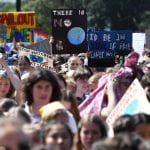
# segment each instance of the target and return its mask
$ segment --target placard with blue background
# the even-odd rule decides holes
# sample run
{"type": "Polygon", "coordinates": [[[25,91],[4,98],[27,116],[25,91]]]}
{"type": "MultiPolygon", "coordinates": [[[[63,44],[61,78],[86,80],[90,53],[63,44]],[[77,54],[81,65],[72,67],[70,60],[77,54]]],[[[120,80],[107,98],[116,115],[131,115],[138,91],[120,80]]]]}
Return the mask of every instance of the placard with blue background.
{"type": "Polygon", "coordinates": [[[87,33],[88,39],[88,50],[90,54],[89,57],[89,66],[99,67],[101,66],[105,66],[105,67],[114,65],[115,55],[120,55],[124,56],[130,53],[132,48],[132,32],[128,31],[104,31],[100,30],[88,29],[87,33]]]}

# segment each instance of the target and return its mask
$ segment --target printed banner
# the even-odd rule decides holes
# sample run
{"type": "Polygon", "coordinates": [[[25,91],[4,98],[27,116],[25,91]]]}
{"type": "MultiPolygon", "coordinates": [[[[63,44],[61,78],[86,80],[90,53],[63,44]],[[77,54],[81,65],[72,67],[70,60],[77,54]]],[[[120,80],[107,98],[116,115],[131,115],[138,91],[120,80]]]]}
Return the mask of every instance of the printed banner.
{"type": "Polygon", "coordinates": [[[53,68],[53,61],[50,55],[47,54],[39,51],[31,50],[33,49],[28,49],[23,47],[19,47],[18,54],[19,56],[24,55],[28,56],[28,58],[29,58],[31,62],[31,66],[35,67],[40,66],[40,67],[49,69],[53,68]]]}
{"type": "Polygon", "coordinates": [[[135,79],[128,89],[119,102],[110,114],[106,120],[106,121],[109,125],[113,126],[114,123],[116,119],[122,115],[129,114],[129,115],[133,115],[137,113],[143,112],[144,113],[150,114],[150,103],[149,103],[145,94],[145,92],[140,83],[138,80],[139,79],[135,79]]]}
{"type": "Polygon", "coordinates": [[[74,9],[55,9],[51,11],[52,21],[52,36],[54,37],[54,41],[52,45],[52,50],[53,54],[74,54],[83,53],[87,51],[87,42],[86,38],[87,30],[87,18],[85,9],[78,9],[80,10],[74,9]]]}
{"type": "Polygon", "coordinates": [[[33,28],[37,27],[36,26],[35,19],[35,12],[0,12],[0,23],[6,25],[7,29],[7,42],[13,42],[15,40],[17,42],[21,42],[19,41],[26,42],[33,42],[33,28]]]}
{"type": "Polygon", "coordinates": [[[114,65],[114,61],[113,63],[116,54],[124,56],[125,55],[129,54],[130,51],[131,53],[132,41],[132,33],[128,31],[101,31],[90,29],[88,31],[88,50],[90,55],[89,56],[89,66],[96,67],[102,67],[112,66],[114,65]]]}

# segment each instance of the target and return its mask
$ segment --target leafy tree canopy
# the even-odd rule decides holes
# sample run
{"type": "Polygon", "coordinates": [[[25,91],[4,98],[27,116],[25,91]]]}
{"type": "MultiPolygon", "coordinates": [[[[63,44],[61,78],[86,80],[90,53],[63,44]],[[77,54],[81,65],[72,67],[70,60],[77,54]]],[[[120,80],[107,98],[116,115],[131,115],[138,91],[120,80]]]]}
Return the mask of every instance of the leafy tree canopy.
{"type": "MultiPolygon", "coordinates": [[[[77,9],[82,8],[86,8],[87,12],[88,26],[90,27],[94,27],[102,29],[109,28],[113,30],[124,30],[139,31],[143,31],[149,27],[150,21],[150,9],[149,11],[150,5],[150,1],[148,0],[91,0],[74,0],[76,1],[70,0],[22,0],[22,5],[21,10],[24,11],[35,11],[36,13],[36,17],[37,27],[42,30],[47,31],[50,35],[51,31],[51,11],[52,9],[65,8],[72,8],[77,9]]],[[[15,3],[13,7],[13,5],[9,3],[7,6],[6,4],[2,7],[2,11],[15,11],[15,3]]]]}

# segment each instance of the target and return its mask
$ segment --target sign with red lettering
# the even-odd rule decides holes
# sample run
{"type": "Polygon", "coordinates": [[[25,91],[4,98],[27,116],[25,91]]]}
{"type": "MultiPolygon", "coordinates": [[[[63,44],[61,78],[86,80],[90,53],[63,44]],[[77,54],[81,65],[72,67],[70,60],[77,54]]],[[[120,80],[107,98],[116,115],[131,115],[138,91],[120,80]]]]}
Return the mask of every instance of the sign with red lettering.
{"type": "Polygon", "coordinates": [[[0,23],[7,25],[9,28],[10,26],[17,27],[18,29],[25,28],[35,28],[35,12],[0,12],[0,23]]]}
{"type": "Polygon", "coordinates": [[[77,54],[82,52],[86,52],[87,50],[86,31],[87,33],[87,20],[86,13],[85,9],[78,9],[80,10],[74,9],[56,9],[51,11],[52,19],[52,36],[54,37],[54,41],[52,45],[52,53],[55,54],[77,54]]]}
{"type": "Polygon", "coordinates": [[[0,12],[0,23],[6,25],[7,29],[7,42],[12,42],[15,38],[15,41],[20,42],[20,41],[25,42],[33,42],[33,28],[37,27],[36,26],[35,19],[35,12],[0,12]]]}

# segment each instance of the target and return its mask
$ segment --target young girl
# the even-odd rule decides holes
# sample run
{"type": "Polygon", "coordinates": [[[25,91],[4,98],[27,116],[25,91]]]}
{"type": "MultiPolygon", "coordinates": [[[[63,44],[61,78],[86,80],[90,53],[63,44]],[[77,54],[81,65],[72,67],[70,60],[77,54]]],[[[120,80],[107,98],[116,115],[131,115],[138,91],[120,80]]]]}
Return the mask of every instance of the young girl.
{"type": "Polygon", "coordinates": [[[13,97],[14,92],[15,90],[11,82],[9,77],[8,76],[7,72],[4,70],[0,70],[0,98],[5,98],[5,97],[9,98],[13,97]]]}
{"type": "Polygon", "coordinates": [[[54,120],[58,120],[68,125],[70,128],[72,132],[72,133],[76,133],[77,131],[77,125],[74,117],[72,113],[66,109],[64,105],[60,102],[59,101],[55,101],[43,106],[44,107],[41,107],[39,111],[41,115],[42,121],[42,123],[49,122],[47,121],[54,120]]]}
{"type": "Polygon", "coordinates": [[[41,120],[41,118],[39,114],[39,109],[50,102],[56,101],[60,100],[61,94],[61,93],[57,78],[54,73],[49,70],[44,69],[40,68],[36,68],[30,73],[28,78],[23,82],[23,98],[25,102],[25,111],[30,115],[32,122],[39,121],[41,120]]]}
{"type": "Polygon", "coordinates": [[[73,135],[69,127],[65,124],[61,122],[55,120],[51,120],[53,121],[50,121],[47,125],[43,127],[42,136],[43,134],[43,141],[45,145],[51,145],[49,146],[53,145],[58,146],[59,149],[66,150],[71,150],[72,148],[73,135]]]}
{"type": "Polygon", "coordinates": [[[86,115],[82,117],[79,123],[78,129],[78,133],[76,135],[74,142],[74,150],[90,150],[93,143],[96,141],[105,137],[107,137],[107,129],[105,124],[100,118],[100,117],[94,114],[88,114],[90,115],[86,115]]]}
{"type": "Polygon", "coordinates": [[[1,53],[0,55],[0,63],[2,66],[2,68],[0,70],[0,97],[5,98],[13,98],[11,97],[15,98],[15,99],[18,103],[18,104],[22,103],[20,101],[20,96],[21,82],[18,70],[13,66],[13,67],[8,66],[8,65],[5,59],[5,55],[4,57],[1,53]]]}
{"type": "Polygon", "coordinates": [[[88,80],[91,75],[91,73],[85,68],[79,67],[81,68],[76,69],[74,73],[73,74],[72,78],[73,78],[76,84],[77,86],[78,84],[75,95],[77,99],[77,103],[78,105],[82,103],[86,98],[86,96],[90,93],[88,93],[89,91],[88,80]]]}
{"type": "Polygon", "coordinates": [[[79,111],[77,105],[76,97],[75,97],[74,93],[68,90],[62,92],[62,96],[61,101],[62,103],[68,111],[72,113],[75,119],[77,124],[78,124],[79,120],[80,120],[80,116],[79,111]]]}

